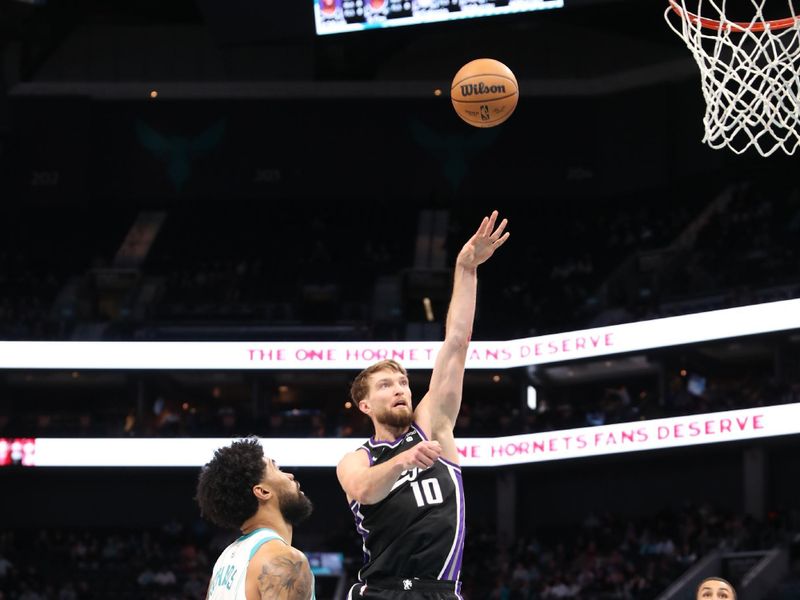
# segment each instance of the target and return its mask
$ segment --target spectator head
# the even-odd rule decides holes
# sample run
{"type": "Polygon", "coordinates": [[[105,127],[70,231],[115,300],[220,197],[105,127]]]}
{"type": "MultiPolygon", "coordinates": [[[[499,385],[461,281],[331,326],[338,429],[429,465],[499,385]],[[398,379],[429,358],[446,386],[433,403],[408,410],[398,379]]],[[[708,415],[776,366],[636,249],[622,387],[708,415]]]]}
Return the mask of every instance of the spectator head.
{"type": "Polygon", "coordinates": [[[720,577],[710,577],[703,580],[698,586],[696,594],[696,600],[736,600],[736,593],[731,583],[720,577]]]}

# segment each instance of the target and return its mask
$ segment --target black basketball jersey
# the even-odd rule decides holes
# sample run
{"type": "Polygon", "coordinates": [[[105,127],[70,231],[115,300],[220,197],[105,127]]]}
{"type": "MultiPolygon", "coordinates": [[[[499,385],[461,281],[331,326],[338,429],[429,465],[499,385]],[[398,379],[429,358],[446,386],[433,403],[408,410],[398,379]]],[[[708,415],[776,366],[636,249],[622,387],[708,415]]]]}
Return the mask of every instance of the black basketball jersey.
{"type": "MultiPolygon", "coordinates": [[[[465,508],[461,471],[460,466],[440,458],[430,468],[423,470],[416,468],[402,472],[387,497],[374,505],[363,505],[353,501],[350,506],[354,516],[357,530],[363,539],[364,565],[359,572],[359,581],[398,577],[426,579],[458,580],[460,574],[465,532],[465,508]]],[[[373,437],[361,446],[368,453],[371,465],[381,464],[428,438],[415,423],[410,430],[392,442],[376,442],[373,437]]]]}

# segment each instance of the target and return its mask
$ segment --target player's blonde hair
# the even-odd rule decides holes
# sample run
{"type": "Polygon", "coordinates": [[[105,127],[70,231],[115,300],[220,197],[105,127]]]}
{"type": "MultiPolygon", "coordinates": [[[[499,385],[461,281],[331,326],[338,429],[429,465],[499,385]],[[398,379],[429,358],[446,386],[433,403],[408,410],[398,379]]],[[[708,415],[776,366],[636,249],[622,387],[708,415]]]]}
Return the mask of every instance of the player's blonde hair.
{"type": "Polygon", "coordinates": [[[375,373],[384,370],[388,370],[400,373],[407,377],[407,370],[395,360],[387,359],[378,362],[368,367],[358,374],[352,383],[350,393],[352,399],[356,405],[368,395],[369,387],[369,377],[375,373]]]}

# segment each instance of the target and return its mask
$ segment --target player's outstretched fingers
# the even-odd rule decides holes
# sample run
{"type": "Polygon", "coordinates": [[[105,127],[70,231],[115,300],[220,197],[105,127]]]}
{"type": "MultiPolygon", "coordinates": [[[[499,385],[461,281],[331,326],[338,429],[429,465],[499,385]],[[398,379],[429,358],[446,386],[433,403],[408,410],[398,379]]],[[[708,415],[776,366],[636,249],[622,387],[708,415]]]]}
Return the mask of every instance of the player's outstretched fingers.
{"type": "Polygon", "coordinates": [[[496,241],[500,238],[508,223],[508,220],[504,218],[499,225],[495,231],[491,234],[490,238],[492,241],[496,241]]]}

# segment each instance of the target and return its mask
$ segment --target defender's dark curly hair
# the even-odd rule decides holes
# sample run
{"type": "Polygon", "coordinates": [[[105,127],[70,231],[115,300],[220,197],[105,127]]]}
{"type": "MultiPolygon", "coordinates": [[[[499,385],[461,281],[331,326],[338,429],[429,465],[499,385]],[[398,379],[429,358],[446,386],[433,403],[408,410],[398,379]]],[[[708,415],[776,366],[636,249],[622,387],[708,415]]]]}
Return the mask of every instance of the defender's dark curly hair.
{"type": "Polygon", "coordinates": [[[237,529],[249,518],[255,514],[258,508],[258,502],[251,489],[263,479],[265,468],[263,448],[257,438],[251,437],[234,442],[230,445],[216,450],[213,459],[202,468],[199,476],[196,499],[199,505],[202,516],[219,526],[226,528],[237,529]]]}

